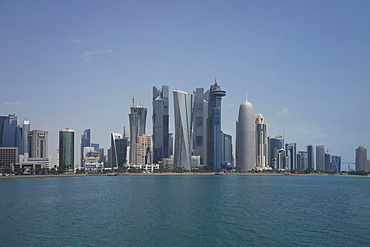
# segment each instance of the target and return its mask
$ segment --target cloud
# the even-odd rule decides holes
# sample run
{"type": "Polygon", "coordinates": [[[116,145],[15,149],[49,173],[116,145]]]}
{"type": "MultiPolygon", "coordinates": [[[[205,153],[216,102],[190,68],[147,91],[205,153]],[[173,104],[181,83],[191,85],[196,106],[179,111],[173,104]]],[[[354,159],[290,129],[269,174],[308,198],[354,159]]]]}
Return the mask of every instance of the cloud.
{"type": "Polygon", "coordinates": [[[289,116],[290,114],[288,110],[288,108],[285,108],[275,114],[278,116],[289,116]]]}
{"type": "Polygon", "coordinates": [[[84,62],[91,62],[98,59],[98,56],[104,55],[109,53],[113,53],[113,50],[109,49],[105,49],[107,50],[99,50],[89,51],[85,51],[81,56],[84,62]]]}
{"type": "Polygon", "coordinates": [[[77,39],[72,39],[68,41],[71,41],[69,42],[77,43],[81,43],[81,40],[77,39]]]}
{"type": "Polygon", "coordinates": [[[22,103],[20,102],[4,102],[3,105],[12,105],[10,106],[15,105],[19,105],[22,103]]]}

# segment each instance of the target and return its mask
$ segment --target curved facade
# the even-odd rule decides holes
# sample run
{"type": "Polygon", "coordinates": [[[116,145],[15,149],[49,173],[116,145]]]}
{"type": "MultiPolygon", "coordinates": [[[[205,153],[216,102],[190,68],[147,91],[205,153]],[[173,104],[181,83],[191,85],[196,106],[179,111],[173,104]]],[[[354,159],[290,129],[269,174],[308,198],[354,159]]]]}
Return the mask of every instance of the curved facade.
{"type": "Polygon", "coordinates": [[[256,165],[256,154],[255,149],[256,145],[255,138],[255,131],[254,108],[251,102],[246,101],[241,104],[239,108],[239,112],[237,124],[236,133],[237,141],[236,139],[237,149],[237,169],[242,172],[251,171],[249,170],[255,169],[256,165]]]}
{"type": "Polygon", "coordinates": [[[175,145],[174,164],[177,169],[181,167],[186,170],[191,170],[191,163],[192,141],[193,117],[194,110],[195,96],[196,95],[189,93],[178,90],[173,91],[174,102],[175,124],[175,145]]]}
{"type": "Polygon", "coordinates": [[[61,168],[65,168],[68,170],[72,169],[73,171],[74,169],[74,130],[67,128],[66,128],[59,131],[59,165],[61,168]]]}

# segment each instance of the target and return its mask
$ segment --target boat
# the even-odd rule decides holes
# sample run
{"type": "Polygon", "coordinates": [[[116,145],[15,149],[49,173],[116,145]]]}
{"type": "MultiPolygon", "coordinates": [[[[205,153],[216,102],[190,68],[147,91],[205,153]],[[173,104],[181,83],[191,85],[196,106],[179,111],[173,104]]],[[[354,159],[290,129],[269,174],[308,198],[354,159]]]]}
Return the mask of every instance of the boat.
{"type": "Polygon", "coordinates": [[[107,176],[117,176],[119,174],[117,173],[108,173],[107,176]]]}

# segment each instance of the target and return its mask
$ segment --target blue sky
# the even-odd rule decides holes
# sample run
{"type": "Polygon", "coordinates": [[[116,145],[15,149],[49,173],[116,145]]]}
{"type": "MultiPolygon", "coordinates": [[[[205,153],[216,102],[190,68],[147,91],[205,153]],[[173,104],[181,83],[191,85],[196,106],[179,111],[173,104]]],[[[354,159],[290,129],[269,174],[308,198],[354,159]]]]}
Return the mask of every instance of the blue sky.
{"type": "MultiPolygon", "coordinates": [[[[228,94],[223,98],[222,129],[235,137],[235,124],[239,106],[245,99],[246,90],[257,114],[261,112],[268,121],[269,137],[284,133],[287,142],[297,142],[298,150],[304,150],[307,144],[324,145],[332,154],[339,155],[346,161],[354,161],[355,148],[361,145],[370,148],[369,110],[370,70],[370,1],[148,1],[14,1],[0,0],[0,115],[16,114],[20,120],[27,117],[31,124],[31,129],[49,130],[49,148],[55,162],[59,130],[68,126],[76,131],[76,161],[79,155],[80,136],[86,128],[92,129],[92,140],[108,149],[110,132],[122,132],[123,125],[128,126],[128,114],[133,94],[136,101],[148,108],[147,132],[151,135],[151,100],[152,86],[168,85],[170,90],[179,89],[190,92],[198,87],[209,88],[216,77],[219,84],[228,94]]],[[[170,118],[173,131],[173,105],[171,93],[170,118]]]]}

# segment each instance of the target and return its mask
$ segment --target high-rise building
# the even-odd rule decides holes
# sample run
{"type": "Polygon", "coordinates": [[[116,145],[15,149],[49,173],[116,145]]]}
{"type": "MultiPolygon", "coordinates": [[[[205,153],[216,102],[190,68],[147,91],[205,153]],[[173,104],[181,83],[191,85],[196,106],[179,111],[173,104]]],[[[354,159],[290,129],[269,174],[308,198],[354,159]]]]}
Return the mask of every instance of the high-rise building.
{"type": "Polygon", "coordinates": [[[83,167],[84,167],[84,156],[85,158],[84,151],[84,147],[90,147],[91,141],[91,130],[87,128],[81,136],[81,147],[80,152],[81,150],[80,163],[81,161],[80,166],[83,167]]]}
{"type": "Polygon", "coordinates": [[[233,155],[232,140],[232,136],[228,134],[222,133],[223,138],[222,139],[222,150],[221,154],[222,154],[221,158],[221,162],[223,166],[225,166],[229,164],[233,164],[234,160],[233,155]]]}
{"type": "Polygon", "coordinates": [[[325,166],[324,170],[327,171],[332,171],[331,162],[331,155],[327,153],[325,153],[325,166]]]}
{"type": "Polygon", "coordinates": [[[222,139],[221,124],[221,103],[222,97],[226,96],[226,91],[222,90],[216,81],[210,88],[209,93],[208,107],[207,130],[207,165],[209,170],[216,170],[216,171],[220,170],[221,164],[221,146],[222,142],[221,137],[222,139]]]}
{"type": "Polygon", "coordinates": [[[138,136],[145,133],[147,111],[147,110],[148,109],[138,105],[135,106],[134,99],[133,97],[133,104],[130,108],[131,113],[129,114],[130,130],[130,159],[129,163],[132,164],[136,164],[136,144],[138,141],[138,136]]]}
{"type": "Polygon", "coordinates": [[[325,169],[325,152],[324,147],[323,145],[319,145],[317,146],[316,147],[316,170],[319,171],[324,171],[325,169]]]}
{"type": "Polygon", "coordinates": [[[193,120],[194,105],[195,99],[194,93],[193,94],[178,90],[173,90],[174,105],[175,127],[175,134],[174,157],[174,164],[175,168],[182,168],[191,171],[192,140],[193,120]]]}
{"type": "Polygon", "coordinates": [[[28,150],[24,152],[29,154],[29,158],[34,158],[43,159],[48,158],[48,131],[37,130],[33,130],[28,132],[28,150]]]}
{"type": "Polygon", "coordinates": [[[268,166],[268,141],[267,122],[265,118],[264,118],[262,114],[259,114],[255,116],[256,133],[256,168],[260,170],[265,170],[268,166]]]}
{"type": "Polygon", "coordinates": [[[196,156],[200,156],[200,161],[201,165],[207,165],[207,129],[208,107],[208,100],[209,90],[205,94],[203,88],[196,88],[195,95],[194,119],[194,132],[193,134],[194,138],[193,142],[194,144],[193,150],[194,148],[193,154],[196,156]]]}
{"type": "Polygon", "coordinates": [[[169,88],[170,87],[163,85],[161,90],[159,90],[153,85],[153,103],[152,101],[153,109],[153,114],[152,118],[153,124],[153,163],[157,164],[162,161],[163,158],[169,158],[169,88]]]}
{"type": "Polygon", "coordinates": [[[255,150],[256,146],[255,137],[255,131],[254,108],[251,102],[247,100],[240,105],[239,110],[238,120],[236,123],[236,151],[237,167],[238,171],[244,172],[249,171],[256,168],[256,160],[255,156],[256,154],[255,150]]]}
{"type": "Polygon", "coordinates": [[[173,133],[169,133],[169,156],[173,155],[171,156],[173,156],[174,152],[174,142],[173,133]]]}
{"type": "Polygon", "coordinates": [[[315,163],[314,159],[315,161],[314,150],[313,145],[307,145],[307,157],[308,165],[307,163],[308,167],[306,168],[311,169],[315,169],[315,163]]]}
{"type": "MultiPolygon", "coordinates": [[[[17,116],[16,118],[15,114],[10,114],[6,119],[3,124],[2,142],[2,146],[5,147],[17,147],[17,116]]],[[[19,150],[18,151],[20,154],[19,150]]]]}
{"type": "Polygon", "coordinates": [[[341,156],[332,155],[331,158],[331,163],[332,169],[338,173],[341,171],[341,156]]]}
{"type": "Polygon", "coordinates": [[[18,148],[16,147],[0,147],[0,173],[2,173],[10,170],[11,169],[11,165],[17,164],[19,161],[18,148]]]}
{"type": "Polygon", "coordinates": [[[275,169],[280,170],[285,169],[289,169],[289,156],[286,155],[286,153],[285,149],[279,149],[278,152],[277,156],[276,167],[275,169]]]}
{"type": "Polygon", "coordinates": [[[151,137],[150,135],[142,134],[138,136],[137,151],[137,165],[147,165],[151,164],[151,137]]]}
{"type": "Polygon", "coordinates": [[[277,167],[277,160],[278,154],[280,149],[284,149],[284,136],[282,135],[277,135],[277,136],[273,138],[269,138],[268,143],[269,141],[268,153],[269,151],[269,157],[268,155],[269,161],[269,166],[274,169],[283,169],[277,167]]]}
{"type": "Polygon", "coordinates": [[[289,155],[290,161],[290,168],[288,169],[292,170],[297,169],[297,158],[296,143],[294,142],[292,143],[286,144],[286,153],[288,157],[289,155]]]}
{"type": "Polygon", "coordinates": [[[4,122],[6,121],[8,117],[6,116],[0,116],[0,147],[2,147],[3,131],[4,122]]]}
{"type": "Polygon", "coordinates": [[[308,167],[308,161],[307,152],[305,151],[298,151],[297,156],[297,169],[307,169],[308,167]]]}
{"type": "Polygon", "coordinates": [[[126,164],[127,160],[126,159],[127,153],[128,139],[124,137],[122,137],[122,135],[118,133],[111,133],[111,141],[110,156],[111,154],[110,161],[110,165],[112,169],[122,167],[126,164]]]}
{"type": "Polygon", "coordinates": [[[30,122],[26,120],[24,120],[22,128],[22,138],[23,152],[25,153],[29,153],[29,148],[28,133],[30,130],[30,122]]]}
{"type": "Polygon", "coordinates": [[[70,170],[74,170],[74,135],[75,131],[69,128],[64,128],[66,129],[61,129],[59,132],[59,166],[63,169],[70,170]]]}
{"type": "Polygon", "coordinates": [[[361,146],[359,146],[356,150],[356,155],[355,159],[356,167],[356,171],[367,171],[367,149],[365,147],[361,146]]]}

